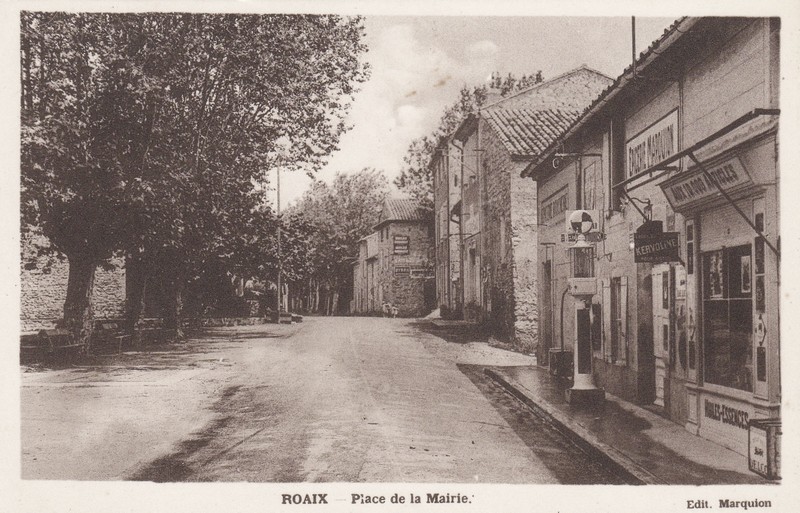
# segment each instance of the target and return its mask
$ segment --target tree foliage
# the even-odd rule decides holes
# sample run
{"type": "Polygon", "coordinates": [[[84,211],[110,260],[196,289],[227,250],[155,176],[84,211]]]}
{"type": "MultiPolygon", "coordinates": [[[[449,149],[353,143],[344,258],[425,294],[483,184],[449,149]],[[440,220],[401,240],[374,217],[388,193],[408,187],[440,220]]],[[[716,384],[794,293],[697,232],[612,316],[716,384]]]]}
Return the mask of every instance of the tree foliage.
{"type": "Polygon", "coordinates": [[[367,69],[358,59],[364,51],[362,20],[330,16],[185,14],[25,13],[21,14],[22,200],[23,229],[36,226],[50,240],[53,249],[66,254],[71,267],[65,316],[68,325],[87,331],[94,268],[116,251],[125,251],[145,263],[139,268],[174,278],[178,289],[211,261],[237,265],[253,235],[246,229],[262,202],[253,185],[263,180],[264,173],[280,159],[282,166],[313,172],[322,165],[324,157],[336,149],[355,86],[366,78],[367,69]]]}
{"type": "Polygon", "coordinates": [[[510,73],[504,78],[498,73],[493,73],[488,84],[470,87],[465,86],[460,90],[458,99],[444,109],[436,129],[431,133],[413,140],[409,146],[404,159],[404,165],[399,176],[394,180],[394,184],[400,189],[419,202],[422,207],[430,210],[433,206],[433,180],[429,167],[437,146],[442,137],[451,135],[465,118],[485,105],[493,94],[505,97],[544,81],[541,70],[531,75],[524,75],[518,79],[510,73]]]}
{"type": "Polygon", "coordinates": [[[359,240],[370,233],[377,222],[385,199],[388,193],[388,182],[383,173],[371,168],[365,168],[358,172],[349,174],[338,173],[330,185],[322,181],[314,182],[290,211],[290,215],[302,216],[310,227],[309,269],[308,274],[313,287],[322,286],[329,294],[331,300],[326,310],[330,313],[337,310],[336,298],[347,294],[347,287],[352,285],[352,258],[357,257],[359,240]]]}

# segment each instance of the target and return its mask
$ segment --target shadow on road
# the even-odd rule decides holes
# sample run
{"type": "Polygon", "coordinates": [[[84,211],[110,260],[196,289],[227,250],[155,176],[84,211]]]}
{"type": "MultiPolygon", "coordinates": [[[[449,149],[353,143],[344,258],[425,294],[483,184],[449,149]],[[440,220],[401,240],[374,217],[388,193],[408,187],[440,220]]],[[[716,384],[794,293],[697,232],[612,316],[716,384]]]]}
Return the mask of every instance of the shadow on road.
{"type": "Polygon", "coordinates": [[[489,335],[489,331],[477,325],[464,323],[457,323],[442,325],[438,325],[426,320],[419,321],[410,323],[410,326],[418,330],[438,337],[450,342],[462,344],[468,343],[479,342],[489,343],[490,339],[489,335]]]}

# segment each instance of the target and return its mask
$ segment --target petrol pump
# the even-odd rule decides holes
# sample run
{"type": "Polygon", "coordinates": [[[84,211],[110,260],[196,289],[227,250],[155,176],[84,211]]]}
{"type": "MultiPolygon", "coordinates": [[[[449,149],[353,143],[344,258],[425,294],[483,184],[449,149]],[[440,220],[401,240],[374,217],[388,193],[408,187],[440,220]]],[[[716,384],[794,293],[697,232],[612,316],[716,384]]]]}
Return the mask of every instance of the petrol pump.
{"type": "Polygon", "coordinates": [[[565,398],[568,403],[579,405],[601,405],[605,397],[604,390],[596,387],[593,380],[591,330],[593,323],[592,297],[597,293],[597,281],[594,275],[594,246],[587,238],[596,239],[595,222],[591,211],[577,210],[568,215],[568,227],[576,237],[575,243],[568,247],[571,263],[571,276],[568,281],[568,289],[574,303],[573,386],[565,391],[565,398]]]}

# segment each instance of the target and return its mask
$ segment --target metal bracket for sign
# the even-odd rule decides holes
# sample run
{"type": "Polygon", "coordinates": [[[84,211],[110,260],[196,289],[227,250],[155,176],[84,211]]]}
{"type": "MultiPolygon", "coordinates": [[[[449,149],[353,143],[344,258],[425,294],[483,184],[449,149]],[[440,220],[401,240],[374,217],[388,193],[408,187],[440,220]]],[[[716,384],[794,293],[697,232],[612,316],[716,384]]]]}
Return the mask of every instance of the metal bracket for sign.
{"type": "Polygon", "coordinates": [[[707,181],[714,185],[720,194],[724,197],[727,202],[731,204],[736,211],[755,232],[758,236],[762,238],[767,246],[773,251],[778,258],[780,258],[780,251],[774,246],[741,209],[724,190],[717,181],[716,178],[711,175],[707,169],[697,158],[691,150],[686,154],[698,167],[702,172],[707,181]]]}
{"type": "Polygon", "coordinates": [[[716,132],[699,141],[688,148],[677,153],[652,166],[638,174],[611,186],[614,190],[624,187],[632,182],[641,180],[646,174],[651,176],[646,180],[642,181],[629,189],[632,190],[658,179],[676,168],[669,165],[674,163],[700,149],[708,144],[732,131],[755,118],[766,115],[780,115],[780,109],[767,109],[757,108],[735,120],[716,132]],[[655,171],[661,171],[659,174],[652,175],[655,171]]]}
{"type": "MultiPolygon", "coordinates": [[[[650,221],[652,216],[652,210],[650,216],[646,215],[636,204],[637,201],[642,201],[629,195],[627,191],[623,188],[622,192],[626,198],[628,198],[630,204],[634,206],[634,207],[640,214],[645,221],[650,221]]],[[[649,200],[646,203],[646,208],[650,207],[652,206],[649,200]]]]}

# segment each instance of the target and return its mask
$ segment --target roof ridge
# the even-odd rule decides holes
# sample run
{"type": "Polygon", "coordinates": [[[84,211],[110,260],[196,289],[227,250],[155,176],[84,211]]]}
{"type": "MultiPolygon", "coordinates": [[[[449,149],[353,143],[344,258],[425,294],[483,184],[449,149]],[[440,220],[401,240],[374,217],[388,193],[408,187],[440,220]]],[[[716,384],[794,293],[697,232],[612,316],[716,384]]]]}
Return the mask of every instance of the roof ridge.
{"type": "Polygon", "coordinates": [[[613,78],[595,69],[588,67],[585,63],[580,66],[562,73],[552,78],[543,81],[526,88],[518,91],[511,95],[503,97],[496,101],[483,107],[485,109],[491,108],[500,103],[544,86],[563,79],[580,71],[585,70],[602,76],[612,82],[613,78]]]}

